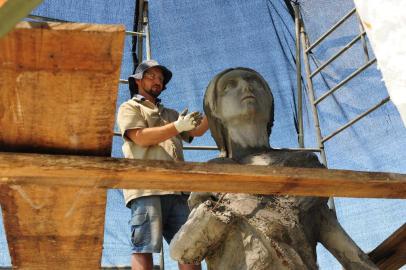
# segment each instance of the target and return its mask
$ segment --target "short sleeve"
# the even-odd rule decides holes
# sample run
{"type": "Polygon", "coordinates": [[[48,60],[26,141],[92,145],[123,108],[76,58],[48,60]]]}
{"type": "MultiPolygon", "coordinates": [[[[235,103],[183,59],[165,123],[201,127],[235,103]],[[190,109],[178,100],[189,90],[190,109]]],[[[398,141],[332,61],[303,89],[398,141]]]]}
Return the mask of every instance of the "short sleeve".
{"type": "Polygon", "coordinates": [[[124,139],[124,134],[127,130],[140,128],[144,128],[148,127],[147,122],[142,115],[141,112],[140,108],[128,102],[126,102],[121,105],[118,111],[117,122],[119,128],[122,135],[124,139]]]}

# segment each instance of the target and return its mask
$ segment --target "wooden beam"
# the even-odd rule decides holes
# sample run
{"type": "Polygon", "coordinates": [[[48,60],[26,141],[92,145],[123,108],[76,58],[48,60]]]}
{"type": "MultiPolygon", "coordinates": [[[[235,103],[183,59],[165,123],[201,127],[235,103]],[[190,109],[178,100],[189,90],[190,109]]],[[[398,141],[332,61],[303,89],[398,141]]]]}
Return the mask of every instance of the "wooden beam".
{"type": "Polygon", "coordinates": [[[369,256],[374,263],[382,270],[394,270],[399,269],[406,264],[406,222],[404,224],[369,254],[369,256]]]}
{"type": "MultiPolygon", "coordinates": [[[[116,100],[124,39],[124,26],[63,23],[34,23],[22,22],[14,30],[0,40],[0,147],[1,151],[22,152],[37,152],[110,156],[115,114],[116,100]]],[[[97,188],[84,188],[76,186],[53,186],[35,185],[36,180],[31,177],[31,183],[23,186],[15,185],[1,185],[0,200],[13,269],[99,269],[101,264],[106,198],[106,190],[97,188]]],[[[54,182],[61,182],[57,177],[54,182]]]]}
{"type": "Polygon", "coordinates": [[[113,133],[118,86],[125,32],[124,26],[115,25],[101,25],[70,23],[32,23],[24,22],[17,25],[16,29],[0,40],[0,151],[24,152],[62,153],[110,156],[113,133]]]}
{"type": "Polygon", "coordinates": [[[9,32],[15,25],[17,23],[25,17],[36,7],[44,1],[42,0],[0,0],[0,38],[9,32]]]}
{"type": "Polygon", "coordinates": [[[53,155],[0,153],[0,184],[11,185],[21,185],[32,184],[50,186],[74,186],[90,188],[123,188],[196,191],[233,192],[263,194],[278,194],[316,196],[379,198],[406,198],[406,175],[391,173],[363,172],[340,170],[254,166],[223,164],[193,163],[136,160],[93,157],[64,156],[53,155]]]}

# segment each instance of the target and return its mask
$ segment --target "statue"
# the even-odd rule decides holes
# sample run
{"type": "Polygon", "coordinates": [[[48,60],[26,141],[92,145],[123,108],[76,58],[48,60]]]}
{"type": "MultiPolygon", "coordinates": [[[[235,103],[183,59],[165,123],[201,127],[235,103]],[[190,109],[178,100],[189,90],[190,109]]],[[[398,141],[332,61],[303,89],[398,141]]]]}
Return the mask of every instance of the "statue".
{"type": "MultiPolygon", "coordinates": [[[[192,193],[189,200],[189,206],[193,209],[186,223],[175,236],[170,246],[170,252],[173,259],[186,263],[197,263],[205,259],[209,270],[253,270],[286,269],[318,269],[316,254],[316,246],[319,241],[331,252],[346,269],[378,269],[340,226],[334,214],[327,206],[327,198],[219,193],[192,193]]],[[[252,69],[244,68],[226,69],[215,76],[208,86],[204,100],[204,110],[208,118],[212,135],[220,151],[220,157],[209,162],[245,164],[267,166],[278,166],[324,168],[314,153],[300,151],[276,150],[271,148],[269,142],[274,117],[273,98],[270,88],[261,75],[252,69]]]]}

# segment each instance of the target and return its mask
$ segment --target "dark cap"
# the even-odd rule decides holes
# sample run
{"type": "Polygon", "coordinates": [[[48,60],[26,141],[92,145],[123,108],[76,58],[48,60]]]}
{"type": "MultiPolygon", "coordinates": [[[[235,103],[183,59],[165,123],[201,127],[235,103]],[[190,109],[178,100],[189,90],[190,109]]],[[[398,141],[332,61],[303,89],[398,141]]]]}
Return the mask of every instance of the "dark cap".
{"type": "Polygon", "coordinates": [[[144,72],[153,67],[157,67],[160,68],[163,74],[164,78],[163,85],[163,89],[167,88],[166,87],[166,84],[170,81],[172,76],[172,72],[167,68],[165,66],[161,65],[155,60],[144,60],[143,62],[138,65],[134,74],[129,76],[128,80],[130,89],[131,97],[135,94],[138,93],[138,87],[136,83],[135,84],[135,79],[142,79],[143,77],[144,72]]]}

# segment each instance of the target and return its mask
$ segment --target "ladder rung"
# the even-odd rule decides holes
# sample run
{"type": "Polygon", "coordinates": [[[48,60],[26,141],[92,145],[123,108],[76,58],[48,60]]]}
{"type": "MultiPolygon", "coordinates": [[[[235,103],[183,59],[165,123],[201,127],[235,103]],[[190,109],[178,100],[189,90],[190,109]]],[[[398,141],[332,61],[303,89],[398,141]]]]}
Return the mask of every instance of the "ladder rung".
{"type": "Polygon", "coordinates": [[[326,137],[322,139],[322,143],[323,143],[327,141],[339,133],[358,121],[381,106],[386,103],[390,100],[390,97],[387,97],[381,101],[367,111],[361,114],[337,130],[326,137]]]}
{"type": "Polygon", "coordinates": [[[357,75],[376,62],[376,58],[372,59],[357,70],[351,74],[346,78],[330,90],[315,101],[314,100],[314,105],[316,105],[326,98],[328,96],[337,90],[342,86],[352,79],[357,75]]]}
{"type": "Polygon", "coordinates": [[[356,8],[354,8],[339,21],[334,25],[324,34],[317,40],[305,50],[305,53],[307,53],[316,46],[322,41],[338,27],[344,22],[353,14],[356,12],[356,8]]]}
{"type": "Polygon", "coordinates": [[[343,53],[351,47],[367,33],[364,31],[343,47],[343,49],[338,52],[328,60],[324,63],[311,74],[310,77],[311,78],[313,77],[323,69],[329,64],[332,62],[343,53]]]}
{"type": "Polygon", "coordinates": [[[125,31],[126,36],[127,35],[136,36],[145,36],[146,34],[142,32],[127,31],[125,31]]]}

